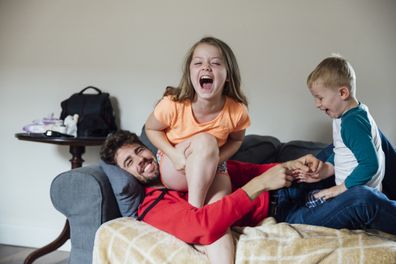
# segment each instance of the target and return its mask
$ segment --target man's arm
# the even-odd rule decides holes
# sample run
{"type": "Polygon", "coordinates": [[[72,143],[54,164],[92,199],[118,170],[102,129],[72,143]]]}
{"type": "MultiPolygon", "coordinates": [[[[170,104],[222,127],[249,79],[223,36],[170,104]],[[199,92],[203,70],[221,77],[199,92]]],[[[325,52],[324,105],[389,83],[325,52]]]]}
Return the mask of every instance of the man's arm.
{"type": "MultiPolygon", "coordinates": [[[[239,166],[247,166],[251,172],[258,172],[256,177],[234,192],[211,204],[198,208],[191,206],[187,201],[187,196],[175,191],[171,191],[150,210],[145,216],[144,221],[159,229],[171,234],[188,243],[199,244],[209,244],[215,241],[223,235],[230,226],[250,212],[254,211],[259,213],[261,220],[268,215],[268,191],[284,187],[290,185],[293,177],[288,174],[295,169],[309,170],[309,167],[314,168],[320,162],[311,155],[296,160],[280,164],[258,164],[240,163],[239,166]]],[[[155,197],[146,197],[139,209],[139,215],[158,197],[158,193],[155,197]]],[[[242,173],[244,169],[239,168],[242,173]]],[[[231,169],[230,174],[233,173],[231,169]]]]}
{"type": "Polygon", "coordinates": [[[242,188],[251,199],[255,199],[261,192],[279,189],[285,187],[289,187],[295,179],[293,175],[295,171],[309,172],[310,171],[315,172],[319,171],[323,163],[312,155],[310,154],[302,157],[298,159],[282,163],[275,166],[269,169],[264,173],[254,178],[242,187],[242,188]]]}
{"type": "MultiPolygon", "coordinates": [[[[244,219],[252,225],[256,224],[267,216],[269,203],[267,192],[263,192],[256,199],[252,200],[240,187],[256,176],[261,174],[277,164],[257,164],[235,161],[227,161],[227,169],[232,180],[238,189],[234,192],[211,204],[198,208],[191,206],[187,201],[187,195],[174,191],[169,191],[160,202],[149,211],[145,216],[144,221],[159,229],[171,234],[188,243],[199,244],[210,244],[220,238],[232,224],[241,219],[249,212],[255,211],[254,218],[244,219]]],[[[159,195],[161,191],[157,190],[152,195],[147,195],[139,208],[139,216],[159,195]]],[[[152,187],[147,190],[148,194],[152,191],[152,187]]]]}
{"type": "MultiPolygon", "coordinates": [[[[242,189],[236,191],[213,203],[200,208],[195,207],[191,205],[186,201],[186,197],[181,193],[174,191],[169,191],[146,215],[143,220],[147,223],[180,239],[188,243],[206,245],[210,244],[220,238],[227,230],[230,226],[264,201],[267,201],[268,193],[263,193],[263,199],[251,200],[242,189]]],[[[139,209],[139,215],[149,206],[154,198],[149,196],[150,202],[146,203],[147,196],[139,209]]],[[[266,215],[265,211],[262,215],[266,215]]]]}

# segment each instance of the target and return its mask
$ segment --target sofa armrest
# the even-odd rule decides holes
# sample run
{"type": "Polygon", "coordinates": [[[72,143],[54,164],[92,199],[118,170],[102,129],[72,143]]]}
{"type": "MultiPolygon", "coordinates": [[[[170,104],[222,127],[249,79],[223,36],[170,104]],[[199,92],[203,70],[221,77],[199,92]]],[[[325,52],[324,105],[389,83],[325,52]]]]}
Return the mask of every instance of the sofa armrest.
{"type": "Polygon", "coordinates": [[[121,216],[109,180],[102,170],[99,165],[92,165],[67,171],[60,174],[52,181],[50,192],[52,202],[55,208],[66,216],[70,224],[71,246],[70,263],[92,263],[92,253],[95,234],[100,225],[105,222],[121,216]]]}

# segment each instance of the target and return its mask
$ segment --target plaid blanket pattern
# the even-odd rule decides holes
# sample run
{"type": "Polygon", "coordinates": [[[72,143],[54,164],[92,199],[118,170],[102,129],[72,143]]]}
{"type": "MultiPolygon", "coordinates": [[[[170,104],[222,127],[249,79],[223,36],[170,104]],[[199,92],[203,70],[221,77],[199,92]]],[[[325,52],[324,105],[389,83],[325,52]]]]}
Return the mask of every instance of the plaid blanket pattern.
{"type": "MultiPolygon", "coordinates": [[[[396,263],[396,236],[391,235],[380,232],[368,233],[361,230],[352,231],[344,229],[340,230],[306,225],[293,225],[285,223],[276,223],[273,218],[267,218],[260,225],[253,227],[233,228],[236,245],[236,263],[279,263],[283,264],[306,263],[396,263]]],[[[93,258],[93,264],[144,263],[152,264],[165,263],[205,263],[209,263],[207,257],[182,241],[143,222],[137,221],[131,218],[119,218],[103,224],[98,230],[96,234],[93,258]]]]}

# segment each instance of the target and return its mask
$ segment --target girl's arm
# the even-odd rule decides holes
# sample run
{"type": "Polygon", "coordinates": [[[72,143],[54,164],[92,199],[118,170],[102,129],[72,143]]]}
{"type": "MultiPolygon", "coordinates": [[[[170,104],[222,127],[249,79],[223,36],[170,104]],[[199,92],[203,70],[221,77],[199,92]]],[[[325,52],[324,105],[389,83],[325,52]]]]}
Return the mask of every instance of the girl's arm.
{"type": "Polygon", "coordinates": [[[158,148],[168,156],[174,163],[176,169],[184,169],[185,159],[184,153],[179,153],[174,147],[168,140],[166,136],[164,130],[168,127],[163,124],[155,118],[154,114],[152,112],[148,118],[145,124],[145,131],[147,136],[154,146],[158,148]],[[179,164],[175,164],[175,161],[180,161],[179,164]]]}
{"type": "Polygon", "coordinates": [[[241,145],[243,141],[245,134],[245,129],[236,132],[230,133],[226,143],[220,148],[219,160],[219,164],[220,163],[227,160],[237,152],[241,145]]]}
{"type": "Polygon", "coordinates": [[[155,118],[154,114],[152,113],[151,113],[146,121],[145,126],[145,131],[149,139],[153,144],[155,146],[159,149],[165,153],[170,152],[173,147],[167,139],[167,138],[164,131],[167,127],[167,126],[163,124],[155,118]]]}

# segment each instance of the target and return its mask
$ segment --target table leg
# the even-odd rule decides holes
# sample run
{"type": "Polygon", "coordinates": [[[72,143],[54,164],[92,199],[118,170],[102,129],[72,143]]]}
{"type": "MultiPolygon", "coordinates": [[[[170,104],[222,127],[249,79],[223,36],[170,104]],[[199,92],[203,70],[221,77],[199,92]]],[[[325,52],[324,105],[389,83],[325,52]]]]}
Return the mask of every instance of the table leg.
{"type": "Polygon", "coordinates": [[[81,167],[84,161],[82,158],[83,153],[84,155],[85,150],[85,146],[79,146],[71,145],[69,151],[72,155],[72,159],[70,159],[72,169],[76,168],[81,167]]]}
{"type": "Polygon", "coordinates": [[[24,264],[30,264],[38,258],[53,251],[57,249],[65,243],[70,237],[70,228],[68,220],[67,219],[64,227],[61,233],[54,241],[47,245],[34,251],[30,254],[27,257],[24,262],[24,264]]]}

